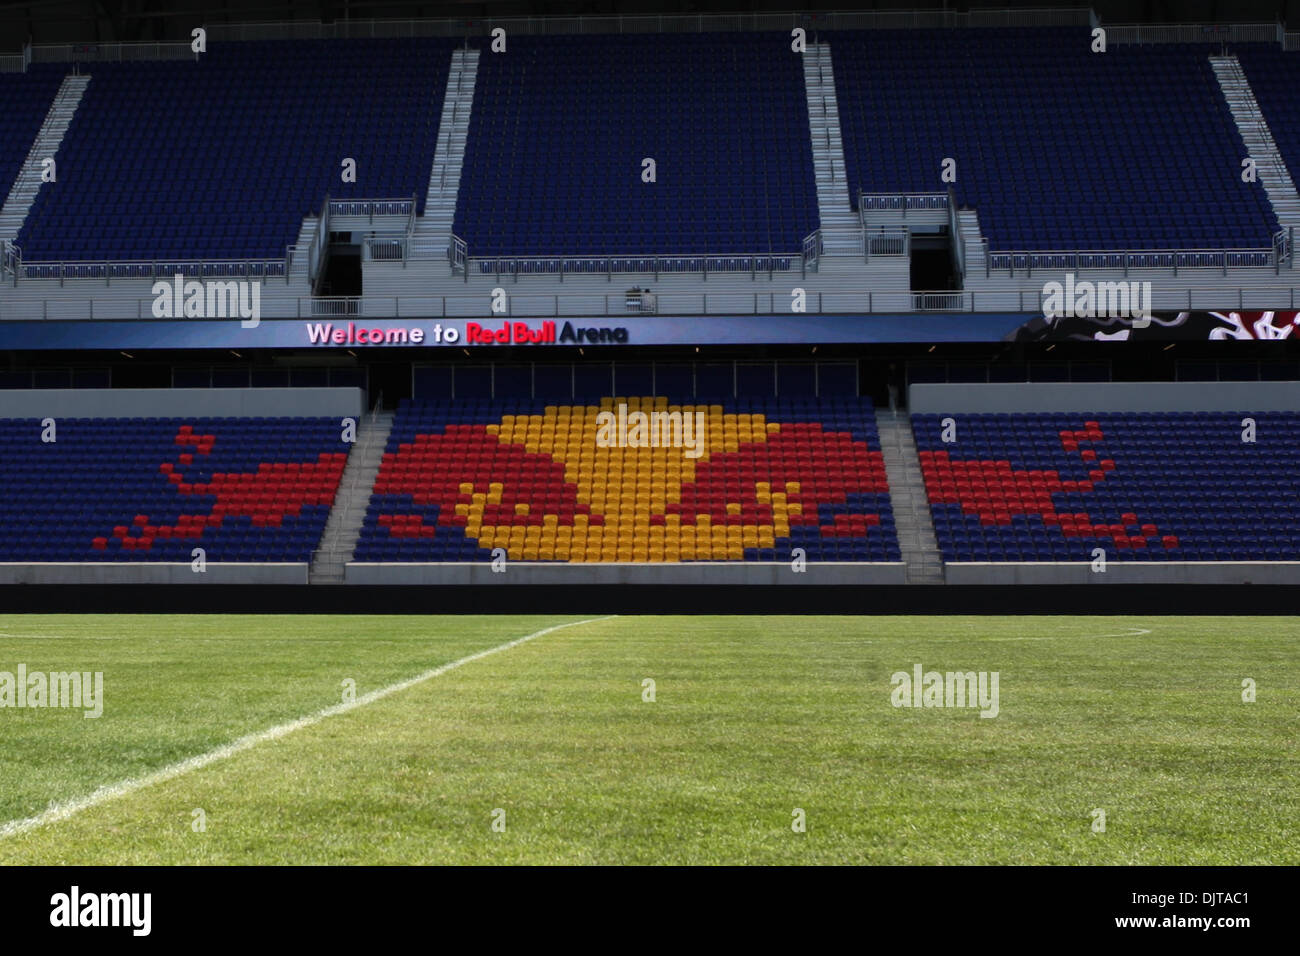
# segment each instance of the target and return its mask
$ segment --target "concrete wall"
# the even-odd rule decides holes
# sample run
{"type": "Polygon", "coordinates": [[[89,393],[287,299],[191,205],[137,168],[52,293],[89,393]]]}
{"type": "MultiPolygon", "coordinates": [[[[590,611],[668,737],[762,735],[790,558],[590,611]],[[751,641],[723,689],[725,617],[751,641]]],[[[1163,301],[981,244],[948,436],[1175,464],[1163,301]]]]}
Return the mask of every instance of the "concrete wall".
{"type": "Polygon", "coordinates": [[[1300,411],[1300,382],[1193,382],[1113,383],[912,384],[908,389],[909,411],[916,414],[1002,413],[1012,412],[1241,411],[1300,411]]]}
{"type": "Polygon", "coordinates": [[[158,389],[56,389],[0,390],[0,418],[29,418],[210,417],[306,417],[359,416],[365,409],[365,399],[361,388],[334,388],[158,389]]]}
{"type": "Polygon", "coordinates": [[[577,585],[673,585],[703,587],[726,585],[902,585],[905,581],[904,564],[809,563],[804,573],[795,573],[788,563],[763,564],[751,563],[604,564],[546,564],[508,563],[504,572],[492,572],[490,563],[422,563],[349,563],[345,570],[345,583],[363,585],[577,585]]]}
{"type": "Polygon", "coordinates": [[[215,584],[306,585],[308,578],[308,564],[208,563],[204,573],[195,573],[189,563],[142,562],[138,563],[78,563],[0,564],[0,585],[22,584],[41,585],[215,584]]]}
{"type": "Polygon", "coordinates": [[[962,563],[945,563],[945,583],[952,585],[1093,585],[1102,586],[1114,584],[1187,585],[1300,585],[1300,562],[1109,562],[1104,573],[1093,572],[1089,562],[993,563],[962,563]]]}

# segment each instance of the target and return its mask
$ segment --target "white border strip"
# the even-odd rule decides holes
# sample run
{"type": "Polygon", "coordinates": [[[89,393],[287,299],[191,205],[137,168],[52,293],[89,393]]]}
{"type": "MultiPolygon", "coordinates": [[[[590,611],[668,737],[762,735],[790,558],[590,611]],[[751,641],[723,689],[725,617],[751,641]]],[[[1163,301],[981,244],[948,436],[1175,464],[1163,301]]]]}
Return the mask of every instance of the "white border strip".
{"type": "Polygon", "coordinates": [[[89,795],[58,804],[33,817],[9,821],[0,826],[0,840],[67,819],[83,811],[108,801],[170,780],[226,759],[263,743],[274,740],[377,701],[445,674],[464,665],[513,648],[561,629],[614,619],[617,615],[601,617],[556,625],[469,655],[426,671],[416,676],[368,693],[352,701],[341,703],[289,722],[239,738],[218,748],[167,766],[143,776],[100,787],[89,795]]]}

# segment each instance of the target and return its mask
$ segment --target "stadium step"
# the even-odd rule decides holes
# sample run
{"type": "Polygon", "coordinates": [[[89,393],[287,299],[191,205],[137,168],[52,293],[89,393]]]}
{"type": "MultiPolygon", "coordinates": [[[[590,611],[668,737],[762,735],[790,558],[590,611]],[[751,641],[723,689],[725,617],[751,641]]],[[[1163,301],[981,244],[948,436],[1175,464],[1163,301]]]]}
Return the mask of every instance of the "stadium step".
{"type": "Polygon", "coordinates": [[[987,255],[984,238],[977,213],[973,208],[959,208],[957,212],[957,220],[960,237],[962,256],[961,267],[963,283],[968,275],[976,274],[983,275],[987,270],[987,255]]]}
{"type": "Polygon", "coordinates": [[[349,454],[347,464],[341,477],[338,491],[318,549],[313,555],[309,573],[309,583],[343,584],[345,566],[352,558],[394,419],[393,411],[377,410],[358,422],[357,442],[349,454]]]}
{"type": "Polygon", "coordinates": [[[293,277],[308,278],[310,271],[310,265],[319,217],[315,216],[308,216],[303,220],[298,237],[290,252],[289,275],[293,277]]]}
{"type": "MultiPolygon", "coordinates": [[[[1300,229],[1300,195],[1282,157],[1239,60],[1235,55],[1209,56],[1210,62],[1250,156],[1256,161],[1257,175],[1282,228],[1295,237],[1300,229]]],[[[1292,254],[1291,262],[1293,269],[1295,258],[1292,254]]]]}
{"type": "Polygon", "coordinates": [[[906,567],[906,579],[909,584],[944,584],[943,564],[934,528],[919,459],[909,417],[904,411],[877,409],[876,416],[900,550],[906,567]]]}
{"type": "Polygon", "coordinates": [[[809,44],[803,59],[803,65],[818,202],[818,209],[823,242],[823,254],[827,256],[862,256],[862,242],[860,224],[851,204],[834,79],[830,45],[825,43],[809,44]]]}
{"type": "Polygon", "coordinates": [[[56,155],[73,117],[91,80],[89,74],[66,75],[52,102],[50,108],[0,211],[0,241],[14,242],[26,219],[42,183],[43,161],[56,155]]]}
{"type": "Polygon", "coordinates": [[[413,242],[424,251],[436,245],[440,257],[445,255],[452,231],[473,103],[479,56],[479,50],[461,48],[452,52],[450,70],[426,198],[424,214],[416,223],[413,242]]]}

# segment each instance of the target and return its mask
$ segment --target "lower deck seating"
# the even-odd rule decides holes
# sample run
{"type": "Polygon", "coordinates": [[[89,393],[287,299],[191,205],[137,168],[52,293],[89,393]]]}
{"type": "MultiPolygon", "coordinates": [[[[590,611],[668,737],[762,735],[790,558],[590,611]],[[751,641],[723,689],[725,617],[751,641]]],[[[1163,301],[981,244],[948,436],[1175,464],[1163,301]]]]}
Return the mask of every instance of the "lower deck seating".
{"type": "Polygon", "coordinates": [[[347,456],[337,418],[69,419],[55,421],[54,442],[42,442],[42,423],[35,419],[0,419],[0,562],[119,561],[190,561],[193,548],[203,547],[207,561],[306,562],[318,545],[347,456]]]}
{"type": "Polygon", "coordinates": [[[944,443],[942,415],[915,415],[913,425],[939,545],[945,561],[1091,561],[1094,549],[1103,548],[1109,560],[1164,561],[1300,560],[1300,414],[1272,412],[952,415],[956,441],[944,443]],[[1255,442],[1242,441],[1246,417],[1255,419],[1255,442]]]}
{"type": "Polygon", "coordinates": [[[808,561],[885,562],[900,559],[872,406],[863,400],[698,400],[671,405],[666,398],[604,398],[586,404],[474,400],[404,403],[398,412],[357,547],[355,561],[485,561],[501,548],[511,560],[577,562],[789,561],[794,548],[803,548],[808,561]],[[637,414],[679,415],[679,431],[664,430],[660,447],[638,447],[637,414]],[[674,437],[685,447],[667,447],[674,437]]]}

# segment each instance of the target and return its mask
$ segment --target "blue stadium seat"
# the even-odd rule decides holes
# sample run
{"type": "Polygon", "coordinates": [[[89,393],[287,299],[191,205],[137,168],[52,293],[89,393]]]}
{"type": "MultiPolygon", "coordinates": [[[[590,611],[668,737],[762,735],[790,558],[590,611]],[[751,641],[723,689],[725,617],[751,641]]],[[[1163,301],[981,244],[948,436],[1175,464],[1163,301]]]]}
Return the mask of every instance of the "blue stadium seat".
{"type": "Polygon", "coordinates": [[[508,56],[482,52],[454,226],[473,256],[532,257],[800,253],[802,239],[819,226],[802,59],[791,51],[789,34],[737,34],[511,37],[508,56]],[[642,182],[642,159],[656,160],[656,182],[642,182]]]}
{"type": "Polygon", "coordinates": [[[319,213],[324,199],[415,197],[423,210],[454,40],[386,39],[382,40],[237,42],[216,44],[198,60],[87,65],[92,79],[58,153],[58,182],[42,186],[18,240],[26,261],[281,258],[297,239],[304,217],[319,213]],[[357,160],[357,182],[341,181],[342,159],[357,160]]]}
{"type": "Polygon", "coordinates": [[[848,177],[855,206],[858,193],[947,192],[940,170],[945,157],[956,160],[955,194],[959,205],[976,209],[991,250],[1266,249],[1279,226],[1261,184],[1241,182],[1241,159],[1248,154],[1208,61],[1211,45],[1111,46],[1106,54],[1091,53],[1087,27],[842,31],[829,33],[848,177]]]}

